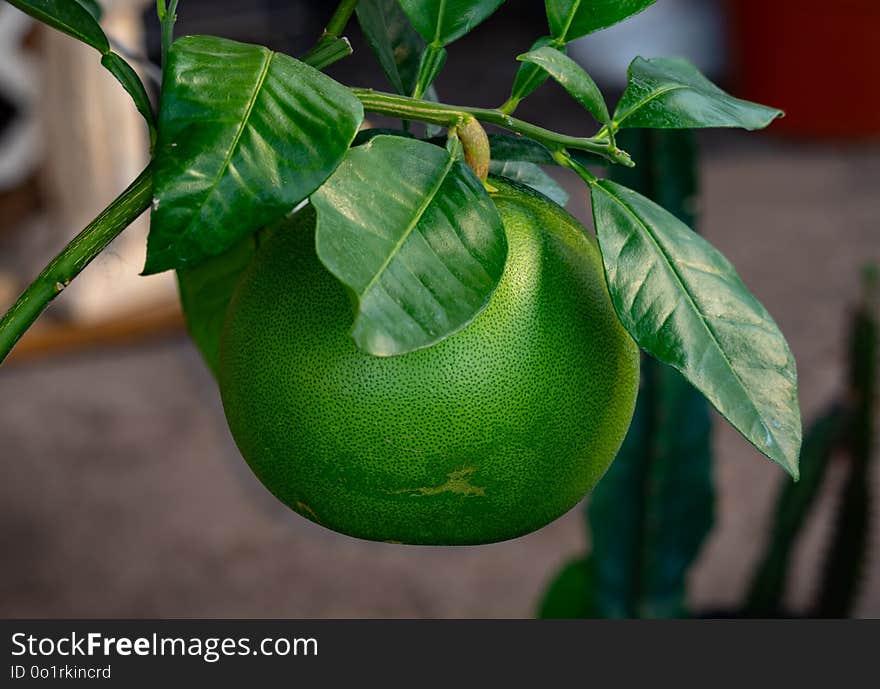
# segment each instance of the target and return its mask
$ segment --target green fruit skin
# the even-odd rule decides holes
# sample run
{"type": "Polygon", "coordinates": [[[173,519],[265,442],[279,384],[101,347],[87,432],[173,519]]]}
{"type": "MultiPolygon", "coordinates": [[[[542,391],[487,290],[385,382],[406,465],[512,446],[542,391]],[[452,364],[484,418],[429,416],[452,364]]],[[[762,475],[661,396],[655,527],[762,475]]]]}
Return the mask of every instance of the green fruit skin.
{"type": "Polygon", "coordinates": [[[617,320],[606,288],[598,245],[571,216],[540,194],[504,180],[493,179],[493,197],[504,223],[510,249],[504,275],[488,305],[470,325],[436,346],[397,357],[377,358],[359,351],[350,336],[354,309],[347,290],[319,263],[314,246],[314,212],[307,208],[265,240],[233,296],[221,340],[219,382],[229,426],[243,456],[257,476],[274,495],[298,513],[330,529],[365,539],[417,544],[481,544],[513,538],[538,529],[568,511],[599,481],[618,451],[633,414],[639,375],[638,348],[617,320]]]}

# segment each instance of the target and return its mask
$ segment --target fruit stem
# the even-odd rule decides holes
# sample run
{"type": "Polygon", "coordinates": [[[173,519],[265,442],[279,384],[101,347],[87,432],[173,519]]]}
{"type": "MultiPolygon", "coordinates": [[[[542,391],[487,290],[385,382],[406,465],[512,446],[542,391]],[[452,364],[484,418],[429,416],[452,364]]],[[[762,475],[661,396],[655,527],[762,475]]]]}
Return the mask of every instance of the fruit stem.
{"type": "Polygon", "coordinates": [[[505,114],[498,110],[440,104],[362,88],[353,88],[353,93],[368,111],[452,128],[457,126],[463,118],[469,115],[484,123],[488,123],[533,139],[543,144],[552,152],[574,149],[589,152],[628,167],[635,167],[628,153],[617,148],[608,137],[575,137],[557,133],[505,114]]]}
{"type": "Polygon", "coordinates": [[[152,170],[148,165],[133,183],[67,245],[26,289],[0,321],[0,364],[21,337],[53,299],[116,237],[150,206],[152,195],[152,170]]]}

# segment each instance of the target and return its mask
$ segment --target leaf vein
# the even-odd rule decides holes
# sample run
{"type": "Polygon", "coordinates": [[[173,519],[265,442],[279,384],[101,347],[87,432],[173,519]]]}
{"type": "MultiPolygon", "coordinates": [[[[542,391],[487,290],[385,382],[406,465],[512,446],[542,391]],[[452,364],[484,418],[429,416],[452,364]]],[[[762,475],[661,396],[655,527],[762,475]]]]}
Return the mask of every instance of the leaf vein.
{"type": "MultiPolygon", "coordinates": [[[[761,412],[749,389],[727,355],[716,334],[690,292],[685,281],[678,271],[674,262],[643,220],[621,199],[604,185],[600,187],[641,227],[654,246],[657,252],[664,260],[670,272],[678,284],[697,317],[698,321],[702,324],[721,356],[726,366],[742,389],[757,418],[761,421],[762,427],[766,428],[761,412]]],[[[774,443],[778,445],[775,437],[771,437],[774,443]]],[[[708,353],[704,351],[704,355],[708,353]]]]}

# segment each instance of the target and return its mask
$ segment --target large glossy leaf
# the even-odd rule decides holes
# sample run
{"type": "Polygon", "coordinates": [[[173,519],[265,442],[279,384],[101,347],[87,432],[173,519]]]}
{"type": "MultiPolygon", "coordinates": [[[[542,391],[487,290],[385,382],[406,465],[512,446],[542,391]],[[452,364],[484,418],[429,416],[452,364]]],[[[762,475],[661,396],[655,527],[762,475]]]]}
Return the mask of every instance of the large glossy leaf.
{"type": "Polygon", "coordinates": [[[560,51],[550,46],[544,46],[521,56],[517,59],[537,65],[552,77],[576,100],[601,123],[605,124],[609,122],[610,116],[603,96],[594,81],[579,64],[560,51]]]}
{"type": "Polygon", "coordinates": [[[256,246],[255,235],[250,235],[224,254],[208,259],[193,267],[180,269],[177,273],[180,297],[189,333],[211,371],[216,375],[220,338],[229,302],[242,274],[254,255],[256,246]]]}
{"type": "Polygon", "coordinates": [[[645,9],[656,1],[654,0],[546,0],[545,5],[552,35],[563,42],[568,42],[580,37],[611,26],[645,9]]]}
{"type": "Polygon", "coordinates": [[[494,13],[504,0],[398,0],[415,28],[427,42],[439,46],[445,46],[466,34],[494,13]]]}
{"type": "Polygon", "coordinates": [[[382,136],[352,150],[334,175],[311,197],[318,214],[317,253],[326,266],[359,297],[359,308],[352,334],[360,349],[380,357],[401,354],[435,344],[464,327],[486,306],[503,272],[508,245],[498,212],[481,183],[464,164],[455,160],[445,149],[421,141],[382,136]]]}
{"type": "Polygon", "coordinates": [[[613,304],[624,326],[647,352],[676,368],[756,447],[796,477],[801,430],[794,359],[782,334],[765,308],[751,295],[730,263],[720,253],[669,212],[636,192],[606,179],[592,185],[593,211],[613,304]]]}
{"type": "Polygon", "coordinates": [[[490,170],[491,174],[507,178],[528,186],[540,192],[562,207],[567,205],[569,196],[565,189],[538,165],[530,162],[493,160],[490,164],[490,170]]]}
{"type": "Polygon", "coordinates": [[[415,87],[421,57],[426,43],[412,25],[397,0],[360,0],[356,10],[359,23],[367,41],[392,85],[398,93],[409,95],[415,87]]]}
{"type": "Polygon", "coordinates": [[[102,64],[120,83],[132,98],[138,110],[144,118],[150,131],[151,141],[155,139],[155,123],[151,104],[143,84],[132,67],[121,57],[112,51],[108,40],[98,21],[100,17],[100,6],[92,0],[8,0],[12,5],[49,26],[66,34],[98,50],[102,56],[102,64]]]}
{"type": "Polygon", "coordinates": [[[342,160],[364,116],[361,105],[348,89],[304,63],[261,47],[214,37],[192,36],[175,41],[169,53],[160,112],[160,132],[155,158],[155,189],[145,274],[192,265],[208,257],[221,254],[257,228],[268,224],[285,214],[322,184],[342,160]]]}
{"type": "Polygon", "coordinates": [[[628,86],[616,108],[613,120],[617,128],[673,128],[741,127],[748,130],[762,129],[784,114],[779,110],[732,97],[702,75],[693,64],[682,58],[666,58],[646,59],[639,57],[630,64],[628,86]]]}

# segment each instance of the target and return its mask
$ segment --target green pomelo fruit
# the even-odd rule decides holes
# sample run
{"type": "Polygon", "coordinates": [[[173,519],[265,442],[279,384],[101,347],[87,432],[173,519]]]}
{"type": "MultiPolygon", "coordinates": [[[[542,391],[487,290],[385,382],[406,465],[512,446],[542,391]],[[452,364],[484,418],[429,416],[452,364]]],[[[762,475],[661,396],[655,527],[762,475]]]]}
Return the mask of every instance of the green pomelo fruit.
{"type": "Polygon", "coordinates": [[[417,544],[480,544],[512,538],[542,527],[574,506],[600,479],[617,453],[632,417],[638,384],[638,348],[617,320],[607,291],[597,244],[571,216],[543,196],[507,181],[493,179],[494,199],[505,226],[510,250],[503,277],[488,306],[465,328],[436,346],[395,357],[375,358],[357,349],[350,335],[353,320],[352,301],[346,289],[321,264],[315,253],[314,212],[308,207],[268,236],[236,289],[228,311],[220,346],[219,382],[231,432],[250,467],[271,492],[298,513],[333,530],[361,538],[417,544]]]}

